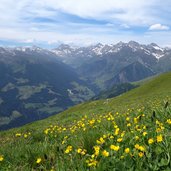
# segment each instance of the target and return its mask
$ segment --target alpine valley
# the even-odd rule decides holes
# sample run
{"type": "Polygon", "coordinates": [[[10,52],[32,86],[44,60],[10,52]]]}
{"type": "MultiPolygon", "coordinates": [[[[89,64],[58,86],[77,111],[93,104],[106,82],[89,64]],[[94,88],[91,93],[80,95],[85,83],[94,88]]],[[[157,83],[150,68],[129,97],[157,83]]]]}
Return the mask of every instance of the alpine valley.
{"type": "Polygon", "coordinates": [[[162,48],[154,43],[147,45],[143,45],[133,41],[126,43],[120,42],[117,44],[112,44],[108,45],[98,44],[85,47],[78,47],[62,44],[57,48],[50,50],[44,49],[37,47],[25,47],[9,48],[1,47],[0,50],[0,130],[20,126],[33,121],[45,118],[49,116],[60,112],[74,105],[91,99],[103,91],[110,91],[113,87],[117,87],[114,94],[119,95],[118,91],[123,93],[123,91],[118,90],[119,85],[124,83],[124,91],[138,86],[131,86],[133,82],[137,81],[171,70],[171,49],[167,48],[162,48]]]}

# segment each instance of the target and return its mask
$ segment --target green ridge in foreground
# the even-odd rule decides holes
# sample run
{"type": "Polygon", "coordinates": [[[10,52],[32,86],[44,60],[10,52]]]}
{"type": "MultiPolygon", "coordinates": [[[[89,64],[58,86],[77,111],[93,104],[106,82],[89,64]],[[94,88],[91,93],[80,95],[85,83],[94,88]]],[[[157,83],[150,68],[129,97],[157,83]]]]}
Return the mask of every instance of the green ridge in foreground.
{"type": "Polygon", "coordinates": [[[59,171],[94,170],[104,171],[117,170],[147,170],[169,170],[171,167],[170,155],[171,157],[171,138],[170,134],[171,122],[171,73],[165,73],[149,81],[141,86],[113,99],[109,99],[89,102],[75,106],[59,114],[44,120],[29,124],[22,127],[0,133],[0,170],[55,170],[59,171]]]}

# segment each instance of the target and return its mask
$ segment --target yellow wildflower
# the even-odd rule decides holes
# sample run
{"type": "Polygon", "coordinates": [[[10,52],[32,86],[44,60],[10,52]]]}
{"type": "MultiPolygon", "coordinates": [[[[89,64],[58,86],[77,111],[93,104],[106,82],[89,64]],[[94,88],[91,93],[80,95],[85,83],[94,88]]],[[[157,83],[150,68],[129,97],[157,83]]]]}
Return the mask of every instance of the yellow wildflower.
{"type": "Polygon", "coordinates": [[[107,135],[104,134],[103,137],[104,139],[107,138],[107,135]]]}
{"type": "Polygon", "coordinates": [[[138,153],[139,157],[143,157],[144,155],[144,153],[140,152],[138,153]]]}
{"type": "Polygon", "coordinates": [[[111,135],[109,138],[112,139],[115,137],[111,135]]]}
{"type": "Polygon", "coordinates": [[[52,167],[50,171],[55,171],[54,167],[52,167]]]}
{"type": "Polygon", "coordinates": [[[118,135],[119,134],[119,130],[121,129],[117,128],[115,129],[115,133],[113,134],[118,135]]]}
{"type": "Polygon", "coordinates": [[[145,151],[145,147],[141,146],[139,146],[139,150],[141,151],[145,151]]]}
{"type": "Polygon", "coordinates": [[[111,145],[110,144],[110,149],[116,151],[117,151],[121,148],[119,146],[111,145]]]}
{"type": "Polygon", "coordinates": [[[137,136],[135,136],[135,140],[139,140],[139,137],[137,136]]]}
{"type": "Polygon", "coordinates": [[[81,152],[81,155],[85,155],[87,151],[88,150],[83,149],[81,152]]]}
{"type": "Polygon", "coordinates": [[[65,152],[66,154],[72,151],[72,146],[70,145],[66,148],[65,152]]]}
{"type": "Polygon", "coordinates": [[[96,141],[98,143],[96,144],[101,144],[105,143],[105,141],[101,136],[100,139],[96,141]]]}
{"type": "Polygon", "coordinates": [[[124,130],[121,134],[121,137],[124,137],[125,133],[125,132],[124,130]]]}
{"type": "Polygon", "coordinates": [[[143,126],[143,129],[146,129],[146,126],[143,126]]]}
{"type": "Polygon", "coordinates": [[[128,122],[127,127],[130,127],[132,125],[129,123],[128,122]]]}
{"type": "Polygon", "coordinates": [[[0,162],[4,160],[4,158],[1,154],[0,157],[0,162]]]}
{"type": "Polygon", "coordinates": [[[147,134],[147,132],[143,132],[143,136],[146,136],[147,134]]]}
{"type": "Polygon", "coordinates": [[[108,153],[105,149],[104,151],[103,149],[102,154],[104,157],[108,157],[109,155],[109,151],[108,153]]]}
{"type": "Polygon", "coordinates": [[[152,139],[151,137],[148,141],[148,144],[150,144],[154,143],[153,137],[152,139]]]}
{"type": "Polygon", "coordinates": [[[86,160],[86,164],[87,163],[89,167],[95,167],[96,166],[98,162],[96,160],[92,159],[88,160],[86,160]]]}
{"type": "Polygon", "coordinates": [[[169,124],[171,124],[171,119],[167,119],[166,123],[167,122],[169,124]]]}
{"type": "Polygon", "coordinates": [[[134,118],[134,122],[135,124],[138,123],[138,119],[136,118],[134,118]]]}
{"type": "Polygon", "coordinates": [[[131,119],[128,117],[127,116],[126,121],[129,121],[131,119]]]}
{"type": "Polygon", "coordinates": [[[99,155],[100,148],[101,147],[97,146],[92,147],[94,148],[95,152],[94,154],[97,156],[99,155]]]}
{"type": "Polygon", "coordinates": [[[43,160],[41,158],[37,158],[36,163],[38,164],[43,160]]]}
{"type": "Polygon", "coordinates": [[[122,138],[118,138],[117,141],[118,142],[122,142],[122,138]]]}
{"type": "Polygon", "coordinates": [[[121,157],[120,155],[120,159],[123,159],[124,158],[123,154],[121,157]]]}
{"type": "Polygon", "coordinates": [[[43,133],[47,134],[48,134],[48,133],[50,129],[47,129],[43,131],[45,132],[43,133]]]}
{"type": "Polygon", "coordinates": [[[17,137],[21,137],[21,133],[16,133],[15,136],[17,137]]]}
{"type": "Polygon", "coordinates": [[[78,150],[77,148],[77,153],[79,153],[79,155],[82,151],[82,149],[80,147],[78,150]]]}
{"type": "Polygon", "coordinates": [[[163,140],[163,138],[161,134],[157,136],[157,142],[162,142],[163,140]]]}
{"type": "Polygon", "coordinates": [[[133,147],[135,147],[135,149],[139,149],[140,145],[139,147],[139,144],[137,144],[133,147]]]}
{"type": "Polygon", "coordinates": [[[24,134],[24,138],[27,138],[29,136],[26,134],[24,134]]]}
{"type": "Polygon", "coordinates": [[[130,151],[129,147],[128,149],[127,147],[125,150],[125,153],[129,153],[130,151]]]}

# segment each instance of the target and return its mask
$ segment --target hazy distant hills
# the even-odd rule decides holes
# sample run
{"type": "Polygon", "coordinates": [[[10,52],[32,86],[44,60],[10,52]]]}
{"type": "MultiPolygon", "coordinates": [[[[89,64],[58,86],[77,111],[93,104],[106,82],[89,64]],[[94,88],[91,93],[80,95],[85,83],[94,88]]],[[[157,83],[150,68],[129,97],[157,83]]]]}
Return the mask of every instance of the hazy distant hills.
{"type": "Polygon", "coordinates": [[[0,118],[0,128],[3,129],[16,126],[22,125],[26,123],[31,122],[35,120],[44,118],[58,112],[62,111],[70,106],[84,101],[91,98],[94,94],[88,87],[85,82],[81,80],[73,69],[65,64],[58,60],[54,54],[48,51],[35,47],[30,48],[25,48],[9,49],[1,48],[0,51],[0,118]]]}

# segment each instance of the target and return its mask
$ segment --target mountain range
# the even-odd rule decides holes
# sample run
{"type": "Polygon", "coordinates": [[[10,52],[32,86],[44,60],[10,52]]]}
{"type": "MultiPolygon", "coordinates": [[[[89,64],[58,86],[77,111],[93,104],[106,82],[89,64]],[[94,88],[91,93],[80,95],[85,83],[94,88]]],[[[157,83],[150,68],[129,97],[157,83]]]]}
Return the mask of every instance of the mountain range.
{"type": "MultiPolygon", "coordinates": [[[[171,49],[167,48],[161,48],[156,44],[152,43],[148,45],[143,45],[133,41],[126,43],[120,42],[114,45],[105,45],[98,43],[98,44],[85,47],[75,47],[63,44],[56,48],[51,50],[43,49],[35,46],[31,47],[25,47],[9,48],[1,47],[0,52],[0,129],[6,129],[18,126],[37,120],[42,119],[62,111],[74,105],[91,99],[102,91],[110,90],[114,85],[137,81],[156,74],[171,70],[171,49]]],[[[131,85],[125,86],[124,84],[124,91],[117,87],[113,90],[115,96],[128,89],[131,85]]]]}
{"type": "Polygon", "coordinates": [[[131,41],[127,43],[120,42],[116,44],[112,44],[108,45],[98,44],[86,47],[74,47],[67,45],[62,44],[57,48],[52,50],[59,58],[62,61],[67,64],[76,69],[77,73],[94,84],[95,84],[99,91],[113,86],[114,84],[133,81],[137,81],[152,75],[170,70],[171,70],[171,49],[167,48],[163,48],[154,43],[147,45],[140,44],[134,41],[131,41]]]}

